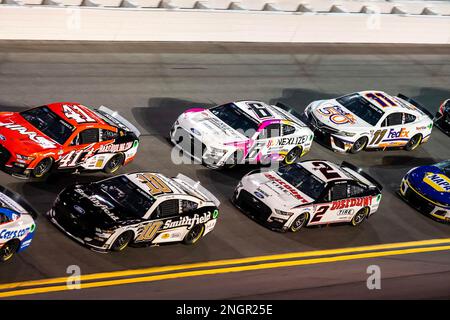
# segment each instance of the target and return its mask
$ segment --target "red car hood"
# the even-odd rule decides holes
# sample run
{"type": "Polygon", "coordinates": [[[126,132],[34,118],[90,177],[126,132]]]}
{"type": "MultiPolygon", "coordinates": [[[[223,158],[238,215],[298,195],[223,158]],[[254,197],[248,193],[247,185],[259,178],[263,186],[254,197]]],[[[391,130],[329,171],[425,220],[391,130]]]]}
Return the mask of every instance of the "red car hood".
{"type": "Polygon", "coordinates": [[[51,150],[56,148],[60,145],[45,135],[36,128],[27,122],[20,114],[11,112],[0,112],[0,144],[6,147],[9,151],[24,155],[30,155],[34,153],[51,150]]]}

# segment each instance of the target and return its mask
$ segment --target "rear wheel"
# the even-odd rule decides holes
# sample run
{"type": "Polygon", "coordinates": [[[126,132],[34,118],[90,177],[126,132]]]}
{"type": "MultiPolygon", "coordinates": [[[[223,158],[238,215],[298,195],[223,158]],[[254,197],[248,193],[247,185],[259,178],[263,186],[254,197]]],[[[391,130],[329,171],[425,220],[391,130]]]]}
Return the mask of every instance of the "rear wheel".
{"type": "Polygon", "coordinates": [[[3,262],[11,259],[17,251],[19,249],[20,243],[18,240],[11,240],[2,247],[0,249],[0,262],[3,262]]]}
{"type": "Polygon", "coordinates": [[[51,158],[44,158],[36,165],[32,172],[33,177],[38,178],[44,178],[50,171],[52,167],[53,163],[53,159],[51,158]]]}
{"type": "Polygon", "coordinates": [[[297,146],[290,150],[286,155],[284,161],[287,164],[292,164],[294,163],[301,157],[303,150],[301,146],[297,146]]]}
{"type": "Polygon", "coordinates": [[[116,251],[116,252],[124,250],[130,243],[132,241],[134,233],[130,231],[127,231],[118,236],[112,245],[111,248],[112,251],[116,251]]]}
{"type": "Polygon", "coordinates": [[[200,224],[196,225],[188,232],[183,241],[186,244],[191,245],[196,243],[200,240],[203,235],[205,230],[205,226],[203,224],[200,224]]]}
{"type": "Polygon", "coordinates": [[[111,174],[115,172],[121,167],[123,163],[125,158],[123,154],[120,153],[113,156],[106,164],[103,170],[106,173],[111,174]]]}
{"type": "Polygon", "coordinates": [[[309,214],[305,212],[303,213],[302,213],[295,219],[291,225],[290,230],[293,232],[297,232],[308,223],[309,214]]]}
{"type": "Polygon", "coordinates": [[[420,144],[422,140],[422,136],[421,134],[417,134],[411,138],[405,146],[405,150],[410,151],[411,151],[417,148],[420,144]]]}
{"type": "Polygon", "coordinates": [[[365,137],[361,137],[355,142],[354,143],[350,150],[350,153],[355,154],[363,150],[366,146],[368,142],[368,139],[365,137]]]}
{"type": "Polygon", "coordinates": [[[360,209],[351,220],[351,224],[354,226],[357,226],[361,224],[367,217],[369,213],[369,208],[367,207],[360,209]]]}

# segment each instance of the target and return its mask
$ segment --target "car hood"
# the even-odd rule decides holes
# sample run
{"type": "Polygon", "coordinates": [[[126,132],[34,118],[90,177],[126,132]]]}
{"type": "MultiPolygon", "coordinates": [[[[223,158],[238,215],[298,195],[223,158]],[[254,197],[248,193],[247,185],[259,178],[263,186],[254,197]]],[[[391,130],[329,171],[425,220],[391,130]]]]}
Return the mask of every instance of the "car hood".
{"type": "Polygon", "coordinates": [[[20,114],[10,112],[8,113],[0,113],[0,144],[4,145],[9,150],[20,154],[29,155],[38,152],[46,151],[57,148],[60,145],[42,133],[25,120],[20,114]]]}
{"type": "Polygon", "coordinates": [[[312,107],[311,110],[315,118],[325,125],[338,130],[349,131],[364,131],[372,127],[371,125],[357,116],[346,108],[340,104],[334,99],[329,100],[324,100],[319,102],[312,107]],[[340,115],[338,116],[331,117],[332,113],[336,113],[340,115]]]}
{"type": "Polygon", "coordinates": [[[445,175],[438,167],[434,166],[424,166],[413,169],[408,175],[408,180],[412,187],[420,193],[431,200],[436,201],[440,203],[445,205],[450,206],[450,178],[445,175]]]}
{"type": "Polygon", "coordinates": [[[273,208],[283,209],[291,209],[300,206],[309,204],[315,201],[313,199],[297,189],[286,181],[273,171],[268,172],[263,172],[254,174],[246,177],[247,181],[245,182],[246,188],[262,201],[273,208]]]}
{"type": "Polygon", "coordinates": [[[112,198],[93,187],[93,184],[88,184],[84,185],[77,185],[65,189],[59,196],[59,203],[63,203],[67,211],[69,211],[72,216],[82,221],[86,225],[103,229],[109,229],[125,225],[136,223],[142,220],[137,217],[132,216],[128,213],[126,208],[124,208],[112,198]]]}
{"type": "Polygon", "coordinates": [[[218,118],[208,110],[206,109],[196,112],[188,112],[183,114],[179,119],[180,124],[182,125],[184,129],[201,141],[206,144],[222,144],[245,141],[249,139],[239,132],[235,130],[218,118]]]}

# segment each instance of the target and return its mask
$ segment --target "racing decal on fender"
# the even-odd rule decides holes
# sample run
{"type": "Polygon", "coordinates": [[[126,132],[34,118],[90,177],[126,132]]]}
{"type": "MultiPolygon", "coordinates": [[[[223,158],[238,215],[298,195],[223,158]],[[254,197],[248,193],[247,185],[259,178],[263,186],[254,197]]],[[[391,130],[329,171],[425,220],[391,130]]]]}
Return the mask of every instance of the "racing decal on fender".
{"type": "Polygon", "coordinates": [[[210,220],[211,218],[211,214],[212,213],[209,212],[205,213],[201,214],[203,215],[196,214],[192,217],[185,216],[181,218],[182,219],[175,221],[170,220],[172,219],[167,220],[164,224],[163,229],[167,229],[179,227],[184,226],[188,226],[188,229],[190,229],[194,226],[198,224],[202,224],[210,220]]]}
{"type": "Polygon", "coordinates": [[[355,207],[368,206],[372,205],[372,199],[371,195],[366,197],[360,198],[346,199],[335,201],[333,201],[332,206],[330,210],[337,210],[355,207]]]}
{"type": "Polygon", "coordinates": [[[265,177],[274,182],[275,182],[281,186],[286,190],[298,200],[305,204],[309,202],[308,201],[300,195],[300,194],[295,188],[291,186],[287,183],[281,179],[275,177],[267,173],[264,173],[265,177]]]}
{"type": "Polygon", "coordinates": [[[36,132],[32,131],[28,131],[28,129],[20,125],[13,123],[14,122],[6,123],[0,122],[0,127],[3,127],[8,129],[11,130],[19,132],[21,135],[25,135],[29,137],[29,139],[35,142],[45,149],[49,149],[57,147],[55,146],[57,145],[53,142],[44,137],[40,136],[36,132]]]}
{"type": "Polygon", "coordinates": [[[100,146],[98,153],[112,153],[123,152],[128,150],[133,146],[133,142],[126,142],[128,143],[114,144],[109,144],[100,146]]]}
{"type": "Polygon", "coordinates": [[[439,192],[450,192],[450,180],[446,175],[442,174],[427,172],[424,177],[423,182],[424,182],[429,185],[434,189],[439,192]]]}
{"type": "Polygon", "coordinates": [[[329,120],[335,124],[339,125],[348,123],[352,124],[356,123],[356,119],[353,115],[349,113],[344,111],[343,109],[338,106],[329,106],[318,109],[318,112],[322,114],[322,115],[329,116],[329,120]]]}
{"type": "Polygon", "coordinates": [[[28,227],[23,229],[17,230],[9,231],[6,229],[0,231],[0,240],[9,240],[15,238],[21,238],[29,232],[30,228],[28,227]]]}

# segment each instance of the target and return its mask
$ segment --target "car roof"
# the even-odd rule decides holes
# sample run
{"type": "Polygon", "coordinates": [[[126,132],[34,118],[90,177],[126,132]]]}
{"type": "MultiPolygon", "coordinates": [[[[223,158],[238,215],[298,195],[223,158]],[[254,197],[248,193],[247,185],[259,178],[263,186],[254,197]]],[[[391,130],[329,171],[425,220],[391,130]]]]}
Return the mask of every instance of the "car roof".
{"type": "Polygon", "coordinates": [[[47,107],[56,114],[70,124],[75,127],[91,127],[96,124],[99,125],[106,125],[110,126],[91,109],[88,107],[78,103],[72,102],[56,102],[54,103],[47,104],[47,107]],[[76,121],[72,118],[67,117],[64,111],[64,106],[68,106],[71,107],[75,106],[79,108],[94,121],[88,122],[80,123],[76,121]]]}
{"type": "Polygon", "coordinates": [[[125,175],[135,184],[148,194],[155,198],[160,198],[169,195],[189,195],[178,183],[171,178],[167,177],[161,173],[147,172],[138,172],[125,175]]]}
{"type": "Polygon", "coordinates": [[[398,112],[405,112],[412,113],[416,115],[422,115],[419,111],[415,106],[408,102],[396,96],[393,96],[382,91],[372,90],[368,90],[364,91],[356,92],[367,100],[372,104],[387,114],[398,112]],[[381,105],[380,100],[385,103],[381,105]]]}
{"type": "Polygon", "coordinates": [[[339,181],[349,181],[349,180],[353,181],[356,179],[349,174],[340,167],[332,162],[323,160],[306,160],[308,161],[299,162],[299,164],[311,173],[317,177],[321,180],[327,183],[339,181]],[[334,170],[332,171],[339,175],[332,178],[328,177],[320,170],[313,164],[319,162],[323,163],[329,166],[334,170]]]}
{"type": "Polygon", "coordinates": [[[286,115],[279,111],[276,107],[260,101],[254,100],[244,100],[240,101],[233,102],[233,103],[258,123],[260,124],[266,121],[277,121],[285,120],[292,121],[292,119],[289,119],[286,115]],[[270,115],[263,117],[259,117],[257,113],[249,107],[253,104],[257,104],[269,111],[270,115]]]}

